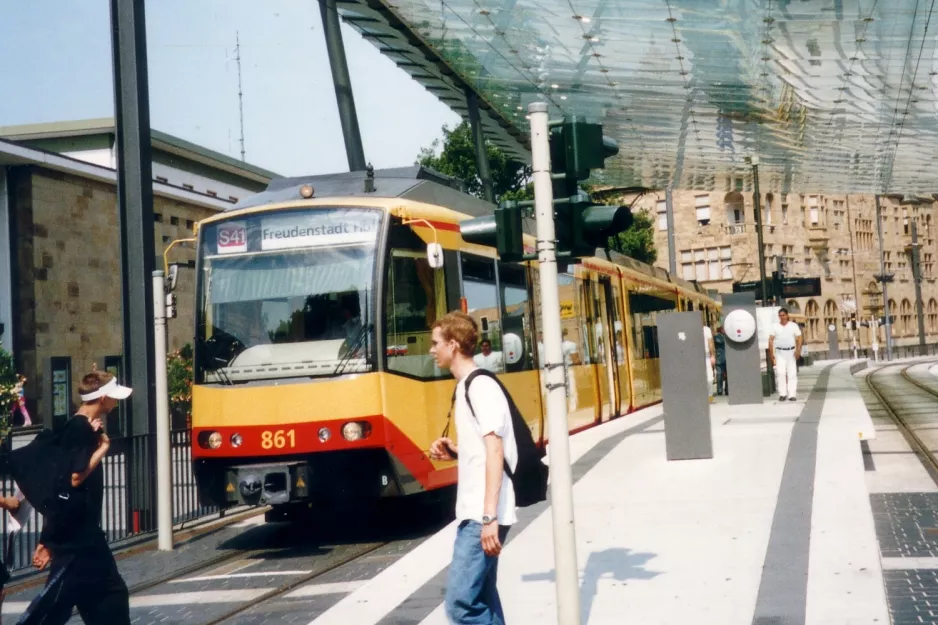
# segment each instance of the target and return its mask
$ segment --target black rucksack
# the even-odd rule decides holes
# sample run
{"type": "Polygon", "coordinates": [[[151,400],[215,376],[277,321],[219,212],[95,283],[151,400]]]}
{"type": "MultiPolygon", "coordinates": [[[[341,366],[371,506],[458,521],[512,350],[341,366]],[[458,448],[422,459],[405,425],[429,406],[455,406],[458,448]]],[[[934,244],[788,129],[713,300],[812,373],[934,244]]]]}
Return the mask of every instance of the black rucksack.
{"type": "Polygon", "coordinates": [[[10,474],[19,487],[24,496],[37,511],[57,527],[67,530],[80,523],[87,500],[87,490],[83,485],[77,488],[71,486],[70,456],[63,448],[59,434],[44,428],[29,444],[10,453],[10,474]]]}
{"type": "MultiPolygon", "coordinates": [[[[492,379],[498,384],[508,402],[517,450],[517,464],[514,472],[505,460],[504,469],[513,485],[516,506],[522,508],[546,501],[548,485],[548,468],[542,461],[544,454],[536,445],[526,422],[514,402],[509,392],[495,374],[485,369],[476,369],[467,376],[465,383],[466,402],[472,414],[476,417],[468,392],[472,380],[481,375],[492,379]]],[[[456,393],[454,389],[453,405],[455,405],[456,393]]]]}

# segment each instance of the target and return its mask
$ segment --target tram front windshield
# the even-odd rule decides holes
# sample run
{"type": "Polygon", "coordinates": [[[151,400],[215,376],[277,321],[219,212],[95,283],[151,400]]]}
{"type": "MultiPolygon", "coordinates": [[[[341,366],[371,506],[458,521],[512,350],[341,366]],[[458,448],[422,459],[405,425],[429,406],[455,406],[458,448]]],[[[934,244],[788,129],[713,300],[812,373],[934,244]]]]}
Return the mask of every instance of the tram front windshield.
{"type": "Polygon", "coordinates": [[[255,380],[337,375],[372,370],[374,357],[373,289],[377,239],[382,213],[364,209],[308,209],[301,211],[273,212],[205,226],[201,234],[201,266],[197,318],[196,380],[203,383],[230,384],[255,380]]]}

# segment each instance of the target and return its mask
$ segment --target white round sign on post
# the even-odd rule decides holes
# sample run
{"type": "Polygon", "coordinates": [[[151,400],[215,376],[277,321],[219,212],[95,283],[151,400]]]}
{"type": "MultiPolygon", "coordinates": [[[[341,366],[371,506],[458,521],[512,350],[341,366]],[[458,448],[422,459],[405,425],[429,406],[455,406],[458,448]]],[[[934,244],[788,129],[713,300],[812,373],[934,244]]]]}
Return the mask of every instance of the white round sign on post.
{"type": "Polygon", "coordinates": [[[733,342],[742,343],[751,339],[756,331],[756,320],[749,312],[740,309],[730,312],[726,317],[723,324],[726,337],[733,342]]]}
{"type": "Polygon", "coordinates": [[[833,332],[836,330],[836,326],[834,324],[830,324],[828,327],[829,331],[833,332]]]}
{"type": "Polygon", "coordinates": [[[506,333],[503,337],[502,345],[506,364],[515,365],[521,360],[523,352],[523,343],[521,339],[517,334],[512,333],[506,333]]]}

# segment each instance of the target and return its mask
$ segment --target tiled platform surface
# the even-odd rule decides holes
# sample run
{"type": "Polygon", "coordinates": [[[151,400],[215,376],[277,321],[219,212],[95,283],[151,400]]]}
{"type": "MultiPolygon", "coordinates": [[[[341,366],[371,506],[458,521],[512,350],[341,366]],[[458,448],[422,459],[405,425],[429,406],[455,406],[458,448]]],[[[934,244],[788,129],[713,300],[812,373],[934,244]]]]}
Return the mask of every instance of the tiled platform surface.
{"type": "MultiPolygon", "coordinates": [[[[582,623],[702,624],[739,625],[890,623],[882,569],[860,442],[876,435],[852,374],[858,364],[826,363],[802,369],[798,403],[767,401],[762,406],[731,406],[720,399],[710,407],[714,453],[713,459],[667,462],[661,407],[644,410],[572,437],[582,623]]],[[[441,603],[455,528],[452,524],[312,621],[318,625],[353,623],[360,625],[402,623],[445,624],[441,603]]],[[[500,561],[499,584],[508,623],[556,623],[551,516],[547,506],[523,511],[500,561]]]]}

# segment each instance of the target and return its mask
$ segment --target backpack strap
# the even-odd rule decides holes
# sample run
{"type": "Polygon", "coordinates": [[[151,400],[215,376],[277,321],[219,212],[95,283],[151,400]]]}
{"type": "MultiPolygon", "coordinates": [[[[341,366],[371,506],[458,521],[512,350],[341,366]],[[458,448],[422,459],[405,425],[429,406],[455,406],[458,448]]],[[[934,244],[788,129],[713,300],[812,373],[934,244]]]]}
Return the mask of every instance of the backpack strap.
{"type": "MultiPolygon", "coordinates": [[[[471,413],[478,423],[478,418],[475,413],[469,395],[469,388],[471,381],[480,375],[494,380],[499,386],[503,394],[505,395],[509,405],[509,411],[511,411],[511,400],[497,376],[485,369],[477,368],[468,375],[465,382],[465,398],[471,413]]],[[[506,459],[503,458],[504,470],[509,478],[513,480],[513,473],[506,459]]]]}

